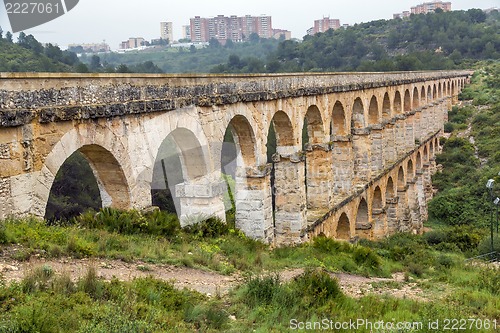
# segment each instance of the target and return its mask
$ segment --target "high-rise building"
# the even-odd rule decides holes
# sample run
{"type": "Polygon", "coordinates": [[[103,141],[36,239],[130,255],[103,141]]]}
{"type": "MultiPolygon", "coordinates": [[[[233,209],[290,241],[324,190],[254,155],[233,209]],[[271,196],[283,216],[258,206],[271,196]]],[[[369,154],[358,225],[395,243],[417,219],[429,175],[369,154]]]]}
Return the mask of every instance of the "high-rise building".
{"type": "Polygon", "coordinates": [[[187,39],[191,40],[191,29],[189,25],[184,25],[186,26],[182,26],[182,37],[183,39],[187,39]]]}
{"type": "Polygon", "coordinates": [[[171,44],[173,41],[173,26],[172,22],[160,22],[160,37],[164,40],[168,40],[171,44]]]}
{"type": "Polygon", "coordinates": [[[446,12],[447,11],[451,11],[451,2],[434,1],[432,2],[426,2],[418,5],[414,7],[411,7],[411,13],[414,14],[425,14],[430,12],[434,12],[437,8],[441,9],[446,12]]]}
{"type": "Polygon", "coordinates": [[[252,16],[248,15],[240,17],[234,15],[229,17],[222,15],[209,18],[203,18],[196,16],[190,19],[190,36],[192,42],[207,42],[214,38],[223,43],[229,39],[236,42],[248,39],[252,33],[256,33],[261,38],[273,38],[272,20],[270,16],[263,15],[259,16],[252,16]]]}
{"type": "Polygon", "coordinates": [[[307,34],[310,35],[314,35],[318,33],[325,32],[330,29],[331,29],[335,30],[340,28],[341,27],[339,19],[330,19],[330,17],[323,17],[322,19],[314,21],[314,26],[311,28],[307,30],[307,34]]]}

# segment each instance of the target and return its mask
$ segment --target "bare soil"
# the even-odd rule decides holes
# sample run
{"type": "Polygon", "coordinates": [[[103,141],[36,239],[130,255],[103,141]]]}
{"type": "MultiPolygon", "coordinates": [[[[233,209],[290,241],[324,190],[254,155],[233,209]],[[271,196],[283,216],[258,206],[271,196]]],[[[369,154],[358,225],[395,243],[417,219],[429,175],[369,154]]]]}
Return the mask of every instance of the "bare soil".
{"type": "MultiPolygon", "coordinates": [[[[38,255],[31,256],[28,261],[18,261],[11,258],[4,249],[4,253],[0,258],[0,276],[8,283],[21,281],[25,275],[35,268],[46,265],[51,267],[55,274],[69,274],[73,280],[77,280],[85,274],[90,266],[96,268],[98,276],[105,280],[117,279],[123,281],[128,281],[136,278],[149,276],[166,281],[170,281],[179,289],[188,288],[210,296],[222,295],[227,294],[230,290],[243,282],[244,278],[238,273],[227,276],[218,273],[195,268],[158,264],[151,264],[140,261],[126,262],[120,260],[102,259],[78,259],[66,257],[55,259],[46,259],[38,255]]],[[[344,273],[330,273],[331,276],[337,279],[344,293],[349,296],[357,298],[371,294],[381,295],[386,294],[396,297],[424,301],[428,299],[423,291],[413,282],[405,282],[403,273],[396,273],[390,278],[365,277],[344,273]]],[[[283,281],[289,281],[303,273],[304,269],[289,269],[278,272],[283,281]]]]}

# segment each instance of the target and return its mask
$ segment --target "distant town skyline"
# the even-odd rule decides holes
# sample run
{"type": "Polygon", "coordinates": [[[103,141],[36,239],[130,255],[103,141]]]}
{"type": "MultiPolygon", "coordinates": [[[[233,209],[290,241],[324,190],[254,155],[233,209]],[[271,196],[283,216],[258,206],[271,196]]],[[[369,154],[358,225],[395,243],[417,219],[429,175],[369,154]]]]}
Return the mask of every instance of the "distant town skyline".
{"type": "MultiPolygon", "coordinates": [[[[291,1],[271,1],[255,0],[248,2],[240,2],[225,0],[211,1],[193,0],[172,5],[160,0],[148,0],[141,2],[141,6],[131,2],[109,0],[105,2],[94,0],[82,0],[71,12],[55,20],[35,28],[25,31],[25,33],[34,35],[40,42],[57,44],[63,48],[75,43],[98,43],[105,41],[114,49],[118,49],[119,44],[130,37],[142,37],[148,40],[160,38],[159,22],[173,22],[173,36],[175,40],[182,38],[182,26],[189,25],[190,19],[196,16],[208,17],[220,15],[254,16],[267,15],[272,17],[273,26],[292,31],[292,37],[301,39],[313,25],[314,21],[328,16],[333,19],[339,19],[342,24],[352,24],[381,19],[391,19],[393,14],[404,11],[425,1],[407,0],[387,0],[382,3],[354,0],[348,2],[327,0],[291,1]]],[[[466,10],[472,8],[485,9],[498,6],[498,0],[457,0],[451,1],[453,10],[466,10]]],[[[0,5],[0,25],[4,31],[11,30],[4,5],[0,5]]]]}

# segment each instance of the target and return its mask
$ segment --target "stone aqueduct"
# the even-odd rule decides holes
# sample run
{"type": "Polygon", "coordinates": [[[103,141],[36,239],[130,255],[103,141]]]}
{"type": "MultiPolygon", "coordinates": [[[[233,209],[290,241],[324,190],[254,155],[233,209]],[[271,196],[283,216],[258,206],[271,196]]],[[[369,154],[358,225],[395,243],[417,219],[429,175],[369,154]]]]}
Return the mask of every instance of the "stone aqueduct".
{"type": "Polygon", "coordinates": [[[277,244],[301,242],[321,233],[338,239],[377,238],[399,231],[421,232],[423,222],[427,216],[427,201],[432,197],[431,174],[436,171],[435,156],[440,150],[439,140],[448,112],[471,73],[464,71],[442,71],[436,72],[291,74],[275,75],[154,75],[0,74],[0,217],[32,215],[43,216],[52,184],[61,165],[76,151],[81,151],[93,169],[105,206],[142,209],[151,205],[151,186],[155,161],[162,142],[168,137],[174,140],[180,155],[184,182],[175,187],[180,200],[180,219],[186,224],[190,215],[201,214],[224,216],[222,197],[224,183],[221,179],[221,147],[226,129],[231,129],[238,150],[235,197],[237,226],[250,237],[277,244]],[[276,132],[276,152],[271,163],[267,163],[266,148],[271,121],[276,132]],[[304,124],[307,130],[308,144],[302,142],[304,124]],[[271,172],[274,176],[273,193],[271,187],[271,172]]]}

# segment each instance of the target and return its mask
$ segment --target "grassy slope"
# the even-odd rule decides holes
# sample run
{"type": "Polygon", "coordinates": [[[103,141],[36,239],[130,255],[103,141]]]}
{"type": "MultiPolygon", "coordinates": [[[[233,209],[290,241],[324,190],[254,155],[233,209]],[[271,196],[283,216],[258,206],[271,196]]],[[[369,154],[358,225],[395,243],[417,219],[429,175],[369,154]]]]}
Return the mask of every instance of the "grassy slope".
{"type": "Polygon", "coordinates": [[[302,267],[313,270],[285,284],[272,275],[261,278],[251,277],[239,288],[223,299],[210,299],[195,292],[174,290],[170,283],[146,279],[138,279],[128,282],[103,282],[91,271],[77,282],[71,282],[66,275],[55,275],[50,266],[38,267],[18,284],[0,285],[0,332],[8,327],[13,331],[68,332],[171,331],[187,332],[195,330],[241,332],[249,331],[266,332],[271,331],[286,332],[292,317],[302,321],[330,318],[342,321],[359,318],[375,321],[423,321],[450,318],[463,318],[500,319],[500,283],[498,271],[465,264],[465,256],[454,246],[432,245],[432,238],[400,234],[378,243],[366,242],[357,246],[320,237],[310,244],[269,250],[266,246],[248,239],[233,229],[223,229],[214,222],[207,227],[186,231],[168,227],[158,228],[152,217],[139,216],[135,213],[123,213],[117,219],[100,226],[82,223],[78,227],[48,226],[36,221],[6,221],[0,229],[0,242],[23,244],[27,250],[11,254],[16,259],[25,260],[35,253],[49,257],[70,256],[77,257],[113,257],[129,261],[138,258],[144,259],[152,265],[159,262],[219,271],[228,274],[238,271],[249,276],[267,271],[277,271],[291,267],[302,267]],[[414,283],[426,293],[432,301],[423,303],[412,300],[370,295],[355,300],[342,294],[338,286],[323,270],[351,272],[366,275],[388,276],[391,272],[405,271],[407,280],[414,283]],[[126,214],[132,214],[131,222],[137,221],[136,226],[129,226],[126,214]],[[230,314],[237,320],[229,320],[230,314]]]}

